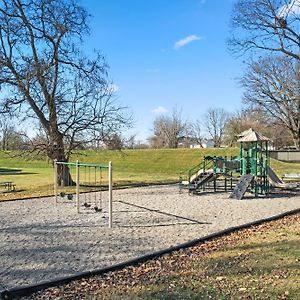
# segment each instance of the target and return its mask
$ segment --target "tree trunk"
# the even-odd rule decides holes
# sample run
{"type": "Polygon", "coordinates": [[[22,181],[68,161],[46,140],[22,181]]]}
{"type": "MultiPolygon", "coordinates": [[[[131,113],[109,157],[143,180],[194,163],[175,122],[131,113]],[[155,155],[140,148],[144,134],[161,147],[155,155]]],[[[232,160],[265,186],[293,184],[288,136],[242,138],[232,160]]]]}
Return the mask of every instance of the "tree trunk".
{"type": "Polygon", "coordinates": [[[75,182],[73,181],[71,176],[69,167],[66,165],[59,165],[61,164],[57,165],[57,181],[59,186],[74,186],[75,184],[75,182]]]}
{"type": "Polygon", "coordinates": [[[7,148],[8,140],[8,136],[7,131],[5,128],[3,132],[2,146],[2,150],[5,151],[9,149],[7,149],[8,147],[7,148]]]}
{"type": "MultiPolygon", "coordinates": [[[[68,159],[65,154],[63,139],[61,134],[57,132],[49,134],[50,138],[47,154],[50,159],[54,162],[55,160],[59,162],[68,162],[68,159]]],[[[58,164],[57,167],[57,182],[59,186],[71,186],[75,185],[75,183],[72,178],[69,167],[66,165],[58,164]]]]}
{"type": "Polygon", "coordinates": [[[300,150],[300,129],[298,129],[297,134],[295,134],[294,140],[294,144],[297,150],[300,150]]]}

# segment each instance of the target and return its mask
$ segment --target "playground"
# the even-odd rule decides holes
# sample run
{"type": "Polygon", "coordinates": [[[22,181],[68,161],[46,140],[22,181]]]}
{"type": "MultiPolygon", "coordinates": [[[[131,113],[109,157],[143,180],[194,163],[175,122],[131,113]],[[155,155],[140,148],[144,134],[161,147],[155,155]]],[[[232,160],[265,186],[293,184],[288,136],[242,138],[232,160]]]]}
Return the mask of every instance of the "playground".
{"type": "Polygon", "coordinates": [[[107,165],[58,162],[54,163],[54,197],[50,197],[0,202],[0,266],[0,287],[2,291],[34,285],[101,269],[174,247],[227,229],[270,218],[299,209],[300,205],[299,184],[283,182],[269,164],[268,145],[269,139],[250,129],[240,137],[240,155],[235,157],[211,156],[204,157],[202,162],[188,171],[188,180],[182,181],[178,184],[149,186],[123,189],[113,189],[112,173],[113,168],[111,161],[107,165]],[[108,189],[103,190],[103,181],[107,177],[108,189]]]}
{"type": "Polygon", "coordinates": [[[176,184],[166,186],[155,186],[118,190],[113,192],[113,228],[108,228],[108,192],[103,192],[103,211],[99,213],[91,212],[78,214],[75,203],[63,201],[57,203],[53,197],[0,203],[0,263],[2,267],[0,271],[1,287],[7,289],[34,284],[105,267],[208,235],[230,227],[239,225],[280,214],[300,207],[300,196],[290,191],[282,194],[271,195],[266,198],[254,198],[248,193],[245,201],[238,201],[234,199],[228,198],[228,193],[207,193],[191,196],[187,193],[180,192],[176,184]],[[248,202],[247,197],[252,197],[248,202]]]}
{"type": "MultiPolygon", "coordinates": [[[[215,192],[222,190],[226,192],[230,191],[229,197],[235,199],[242,200],[248,190],[254,197],[268,197],[271,191],[290,190],[296,190],[300,185],[296,182],[284,182],[270,166],[270,162],[269,145],[271,140],[251,128],[240,134],[238,139],[240,150],[240,155],[228,157],[226,156],[208,156],[204,157],[202,162],[189,170],[187,176],[186,180],[182,180],[180,184],[180,188],[186,188],[190,194],[197,194],[209,189],[215,192]]],[[[300,178],[300,173],[287,173],[284,178],[300,178]]]]}

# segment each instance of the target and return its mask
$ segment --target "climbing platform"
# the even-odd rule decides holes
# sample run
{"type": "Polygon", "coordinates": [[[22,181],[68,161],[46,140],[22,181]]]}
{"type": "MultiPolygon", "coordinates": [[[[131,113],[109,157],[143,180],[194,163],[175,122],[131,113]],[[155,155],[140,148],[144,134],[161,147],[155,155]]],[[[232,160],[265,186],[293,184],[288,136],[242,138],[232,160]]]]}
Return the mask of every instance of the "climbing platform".
{"type": "Polygon", "coordinates": [[[241,200],[246,192],[254,176],[251,174],[246,174],[241,177],[239,182],[236,185],[229,197],[230,198],[241,200]]]}

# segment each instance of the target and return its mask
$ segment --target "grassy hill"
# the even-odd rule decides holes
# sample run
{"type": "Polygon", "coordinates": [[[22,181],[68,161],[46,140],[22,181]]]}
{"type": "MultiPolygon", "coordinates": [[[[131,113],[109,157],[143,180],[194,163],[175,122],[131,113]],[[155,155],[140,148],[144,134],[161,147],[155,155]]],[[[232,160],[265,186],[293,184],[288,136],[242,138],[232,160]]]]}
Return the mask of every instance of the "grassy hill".
{"type": "MultiPolygon", "coordinates": [[[[105,164],[112,160],[114,171],[113,176],[115,184],[152,183],[177,182],[181,173],[186,173],[189,168],[200,163],[204,156],[229,156],[238,155],[239,152],[237,148],[224,148],[222,149],[157,149],[135,150],[111,151],[107,150],[99,151],[83,151],[73,154],[71,161],[75,162],[77,159],[82,163],[94,163],[105,164]]],[[[21,157],[14,153],[9,153],[0,152],[0,181],[12,181],[16,184],[18,192],[7,194],[0,194],[0,199],[20,198],[52,194],[53,171],[52,164],[44,157],[37,158],[31,155],[21,157]]],[[[272,167],[281,175],[286,172],[295,172],[300,169],[300,164],[290,164],[271,160],[272,167]]]]}

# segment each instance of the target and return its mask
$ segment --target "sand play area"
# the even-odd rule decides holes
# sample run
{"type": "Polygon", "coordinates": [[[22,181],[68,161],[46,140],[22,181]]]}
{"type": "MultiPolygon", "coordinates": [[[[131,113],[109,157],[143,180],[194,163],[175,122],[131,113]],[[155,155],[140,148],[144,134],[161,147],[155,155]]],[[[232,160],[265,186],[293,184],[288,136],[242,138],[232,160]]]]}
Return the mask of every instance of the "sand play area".
{"type": "Polygon", "coordinates": [[[108,196],[106,192],[102,192],[103,212],[95,213],[88,209],[82,209],[82,213],[78,214],[73,201],[56,203],[53,197],[49,198],[0,202],[0,288],[11,288],[34,284],[108,266],[189,241],[231,227],[280,214],[292,210],[300,208],[300,194],[273,195],[269,198],[247,198],[241,201],[228,198],[229,193],[206,193],[190,196],[185,190],[180,193],[178,187],[174,185],[167,186],[156,186],[126,189],[113,192],[113,228],[108,229],[108,196]]]}

